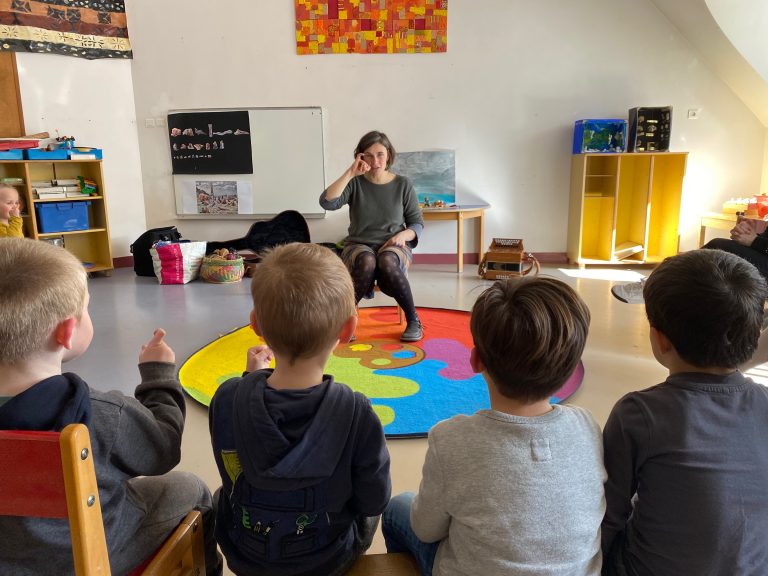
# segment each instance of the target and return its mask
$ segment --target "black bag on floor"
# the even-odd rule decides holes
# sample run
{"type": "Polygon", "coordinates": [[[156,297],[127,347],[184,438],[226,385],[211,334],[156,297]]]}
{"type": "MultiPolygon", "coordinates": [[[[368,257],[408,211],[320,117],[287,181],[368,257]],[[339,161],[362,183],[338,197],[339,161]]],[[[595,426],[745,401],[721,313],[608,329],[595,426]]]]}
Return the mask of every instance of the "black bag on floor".
{"type": "Polygon", "coordinates": [[[133,255],[134,263],[134,271],[139,276],[144,276],[155,277],[152,258],[150,250],[154,244],[160,241],[173,242],[177,242],[181,239],[181,235],[175,226],[169,226],[167,227],[157,228],[151,229],[145,232],[130,245],[130,251],[133,255]]]}
{"type": "Polygon", "coordinates": [[[292,210],[288,210],[280,213],[270,220],[254,222],[244,237],[225,241],[209,241],[206,249],[207,255],[220,248],[225,248],[239,250],[251,250],[257,254],[266,248],[294,242],[308,243],[310,239],[310,232],[306,221],[300,213],[292,210]]]}

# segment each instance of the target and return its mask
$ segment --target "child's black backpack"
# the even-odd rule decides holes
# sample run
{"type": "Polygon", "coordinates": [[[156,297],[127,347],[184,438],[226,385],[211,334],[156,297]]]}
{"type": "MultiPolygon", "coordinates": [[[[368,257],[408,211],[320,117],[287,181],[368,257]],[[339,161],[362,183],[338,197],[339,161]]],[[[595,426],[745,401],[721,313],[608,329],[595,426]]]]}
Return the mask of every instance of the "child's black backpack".
{"type": "Polygon", "coordinates": [[[159,241],[174,242],[181,240],[181,235],[175,226],[170,226],[166,227],[151,229],[145,232],[130,245],[130,251],[133,255],[134,263],[134,271],[139,276],[144,276],[155,277],[153,262],[150,251],[153,245],[159,241]]]}

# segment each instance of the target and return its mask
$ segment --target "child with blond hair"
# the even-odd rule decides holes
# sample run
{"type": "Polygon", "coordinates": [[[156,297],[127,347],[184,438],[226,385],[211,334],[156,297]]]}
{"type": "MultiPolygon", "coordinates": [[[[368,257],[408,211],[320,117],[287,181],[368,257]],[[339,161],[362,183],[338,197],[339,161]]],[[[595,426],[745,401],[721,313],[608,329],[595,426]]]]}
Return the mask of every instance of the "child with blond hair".
{"type": "Polygon", "coordinates": [[[18,191],[15,187],[6,184],[0,183],[0,238],[5,237],[14,237],[23,238],[23,222],[20,216],[20,197],[18,191]]]}
{"type": "Polygon", "coordinates": [[[323,372],[327,362],[338,342],[348,342],[355,331],[357,317],[352,279],[342,261],[330,250],[320,245],[295,243],[278,247],[265,254],[251,283],[253,306],[249,321],[268,346],[249,350],[248,375],[222,383],[211,401],[209,419],[213,450],[223,485],[215,497],[217,504],[216,536],[230,569],[238,575],[316,576],[344,574],[370,545],[380,516],[390,497],[389,456],[381,424],[368,399],[323,372]],[[274,369],[267,368],[274,356],[274,369]]]}
{"type": "MultiPolygon", "coordinates": [[[[192,508],[203,512],[208,576],[219,575],[222,569],[213,536],[213,515],[210,491],[198,477],[184,472],[170,472],[179,462],[185,411],[184,395],[175,374],[175,353],[164,341],[165,332],[159,328],[139,352],[139,371],[142,377],[133,397],[92,389],[76,374],[62,372],[62,364],[85,353],[93,337],[93,327],[88,310],[89,297],[86,272],[81,263],[67,250],[42,242],[13,238],[0,238],[0,413],[0,429],[58,431],[73,423],[83,423],[89,428],[112,574],[125,574],[145,562],[192,508]]],[[[0,522],[0,575],[73,574],[69,526],[67,520],[2,516],[0,522]]]]}

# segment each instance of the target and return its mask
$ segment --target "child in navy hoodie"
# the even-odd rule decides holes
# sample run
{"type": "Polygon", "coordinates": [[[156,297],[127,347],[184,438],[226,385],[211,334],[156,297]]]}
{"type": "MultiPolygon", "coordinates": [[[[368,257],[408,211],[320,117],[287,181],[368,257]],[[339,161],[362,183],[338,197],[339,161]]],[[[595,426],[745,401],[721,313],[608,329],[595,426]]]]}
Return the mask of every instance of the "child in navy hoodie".
{"type": "Polygon", "coordinates": [[[252,282],[253,307],[250,324],[269,346],[250,350],[247,375],[224,382],[212,398],[209,415],[213,450],[223,484],[215,498],[217,505],[216,537],[232,571],[238,575],[314,576],[344,574],[370,545],[380,516],[390,497],[389,457],[382,427],[367,398],[322,372],[336,344],[349,341],[354,332],[357,320],[352,280],[342,261],[331,251],[319,245],[297,243],[278,247],[265,255],[252,282]],[[266,368],[274,355],[275,370],[266,368]]]}

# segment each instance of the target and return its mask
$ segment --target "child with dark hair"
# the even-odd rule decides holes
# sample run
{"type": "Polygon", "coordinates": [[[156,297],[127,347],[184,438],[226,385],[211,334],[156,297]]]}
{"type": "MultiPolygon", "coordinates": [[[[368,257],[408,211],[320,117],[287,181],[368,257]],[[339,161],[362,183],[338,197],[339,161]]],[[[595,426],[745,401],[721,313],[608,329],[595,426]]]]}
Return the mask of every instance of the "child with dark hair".
{"type": "Polygon", "coordinates": [[[602,545],[605,556],[604,574],[639,576],[682,574],[740,576],[765,574],[768,566],[768,499],[765,495],[768,478],[768,390],[742,375],[736,368],[749,360],[756,348],[763,318],[766,284],[756,268],[739,257],[719,250],[697,250],[666,259],[650,276],[644,286],[644,299],[650,327],[650,339],[654,357],[669,370],[669,377],[659,385],[625,395],[614,407],[604,429],[607,511],[602,526],[602,545]]]}
{"type": "Polygon", "coordinates": [[[601,566],[600,525],[605,508],[603,485],[605,479],[599,427],[587,410],[573,406],[549,405],[549,397],[562,386],[577,367],[587,338],[591,313],[576,292],[561,281],[542,277],[497,281],[477,299],[472,312],[471,329],[475,345],[470,360],[473,369],[486,379],[492,408],[469,416],[459,415],[432,427],[418,495],[402,494],[393,498],[383,516],[383,530],[388,552],[408,551],[415,555],[423,575],[515,574],[520,575],[599,575],[601,566]]]}

